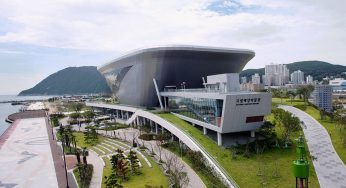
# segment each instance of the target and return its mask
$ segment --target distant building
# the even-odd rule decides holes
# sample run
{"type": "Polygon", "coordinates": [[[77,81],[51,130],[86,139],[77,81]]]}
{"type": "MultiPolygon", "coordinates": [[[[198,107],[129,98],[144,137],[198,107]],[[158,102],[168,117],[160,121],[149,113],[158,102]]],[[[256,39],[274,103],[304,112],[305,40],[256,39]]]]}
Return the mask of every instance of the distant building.
{"type": "Polygon", "coordinates": [[[242,84],[240,84],[240,90],[242,91],[246,91],[259,92],[264,90],[264,85],[262,84],[246,83],[242,84]]]}
{"type": "Polygon", "coordinates": [[[303,72],[299,70],[298,71],[294,71],[291,75],[291,82],[294,84],[303,84],[304,82],[304,72],[303,72]]]}
{"type": "Polygon", "coordinates": [[[241,77],[241,84],[247,83],[247,77],[243,76],[245,77],[241,77]]]}
{"type": "Polygon", "coordinates": [[[258,73],[254,73],[256,74],[252,75],[251,80],[252,78],[252,83],[255,84],[260,84],[261,83],[259,74],[258,73]]]}
{"type": "Polygon", "coordinates": [[[345,80],[341,78],[335,78],[334,80],[330,80],[329,83],[329,85],[333,87],[333,91],[337,92],[341,92],[346,91],[346,80],[345,80]]]}
{"type": "Polygon", "coordinates": [[[266,65],[265,68],[265,77],[264,84],[268,86],[281,86],[286,84],[289,80],[289,69],[287,69],[286,65],[282,64],[272,64],[270,65],[266,65]]]}
{"type": "Polygon", "coordinates": [[[332,110],[332,90],[333,92],[332,86],[328,85],[316,85],[314,90],[312,94],[313,100],[313,104],[317,106],[319,108],[328,112],[331,112],[332,110]]]}
{"type": "Polygon", "coordinates": [[[306,83],[309,84],[313,84],[313,77],[310,75],[309,74],[306,78],[306,83]]]}

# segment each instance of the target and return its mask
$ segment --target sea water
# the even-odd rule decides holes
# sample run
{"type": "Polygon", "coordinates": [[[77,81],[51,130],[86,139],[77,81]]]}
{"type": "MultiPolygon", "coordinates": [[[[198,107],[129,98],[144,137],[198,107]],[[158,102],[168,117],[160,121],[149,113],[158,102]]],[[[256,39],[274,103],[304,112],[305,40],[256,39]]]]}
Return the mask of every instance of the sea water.
{"type": "MultiPolygon", "coordinates": [[[[0,103],[0,135],[2,135],[10,125],[10,124],[5,121],[9,115],[10,115],[17,112],[21,109],[22,105],[11,105],[11,103],[0,103]]],[[[45,100],[51,97],[52,96],[26,96],[6,95],[0,95],[0,102],[9,101],[15,101],[34,100],[45,100]]]]}

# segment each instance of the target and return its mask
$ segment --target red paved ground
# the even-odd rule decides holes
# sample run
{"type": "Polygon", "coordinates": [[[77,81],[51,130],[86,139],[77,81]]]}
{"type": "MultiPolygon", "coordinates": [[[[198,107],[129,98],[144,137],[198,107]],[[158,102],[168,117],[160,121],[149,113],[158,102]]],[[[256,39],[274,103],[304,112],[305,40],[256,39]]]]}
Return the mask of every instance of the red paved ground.
{"type": "Polygon", "coordinates": [[[55,168],[59,188],[66,188],[66,180],[65,175],[64,164],[62,156],[62,151],[60,151],[60,147],[58,146],[56,141],[54,137],[54,141],[53,139],[52,130],[53,129],[51,125],[49,123],[47,117],[46,120],[46,125],[49,138],[50,145],[55,168]]]}
{"type": "Polygon", "coordinates": [[[16,120],[13,124],[12,122],[12,126],[11,124],[10,127],[8,127],[6,131],[0,136],[0,150],[2,146],[7,140],[11,134],[15,129],[19,123],[20,120],[16,120]]]}
{"type": "Polygon", "coordinates": [[[65,159],[66,157],[67,168],[68,170],[72,169],[76,166],[77,162],[76,156],[74,155],[66,155],[65,159]]]}

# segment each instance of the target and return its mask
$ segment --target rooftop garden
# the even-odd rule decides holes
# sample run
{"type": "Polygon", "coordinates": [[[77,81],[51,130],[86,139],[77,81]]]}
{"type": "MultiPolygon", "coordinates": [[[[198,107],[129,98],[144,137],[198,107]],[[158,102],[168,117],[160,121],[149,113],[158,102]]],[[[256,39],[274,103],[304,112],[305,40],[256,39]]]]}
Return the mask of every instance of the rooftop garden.
{"type": "MultiPolygon", "coordinates": [[[[273,147],[262,142],[257,142],[244,146],[240,146],[236,148],[228,149],[218,146],[216,142],[206,136],[199,130],[188,123],[169,113],[163,113],[158,115],[172,123],[199,142],[199,144],[203,146],[205,150],[209,152],[218,162],[235,180],[240,187],[253,187],[253,188],[266,186],[267,187],[276,187],[289,188],[295,186],[295,178],[292,172],[292,161],[296,159],[296,146],[293,141],[289,147],[284,147],[282,140],[284,137],[284,132],[281,126],[275,126],[273,130],[276,134],[278,139],[280,142],[279,147],[273,147]],[[256,148],[262,148],[264,152],[256,152],[256,148]],[[254,147],[255,144],[261,147],[254,147]]],[[[311,164],[310,170],[309,187],[319,187],[315,172],[313,167],[311,164]]],[[[298,138],[300,131],[295,131],[290,134],[291,139],[298,138]]],[[[266,117],[267,121],[272,121],[275,116],[271,115],[266,117]]],[[[205,177],[201,176],[202,180],[206,181],[205,177]]],[[[311,158],[309,158],[310,163],[312,164],[311,158]]],[[[208,186],[208,181],[204,183],[208,186]]]]}

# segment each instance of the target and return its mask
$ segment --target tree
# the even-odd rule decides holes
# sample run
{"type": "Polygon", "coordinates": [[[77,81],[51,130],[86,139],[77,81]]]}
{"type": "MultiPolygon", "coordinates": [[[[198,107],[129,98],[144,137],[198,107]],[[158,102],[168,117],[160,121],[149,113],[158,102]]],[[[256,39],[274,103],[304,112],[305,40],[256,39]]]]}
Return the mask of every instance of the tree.
{"type": "Polygon", "coordinates": [[[83,115],[84,117],[85,118],[91,122],[91,120],[95,117],[95,113],[91,110],[87,110],[89,111],[85,111],[83,115]]]}
{"type": "Polygon", "coordinates": [[[75,153],[78,165],[79,164],[81,163],[80,155],[80,152],[78,151],[75,152],[75,153]]]}
{"type": "Polygon", "coordinates": [[[290,98],[291,103],[292,105],[293,100],[296,96],[297,94],[293,91],[288,91],[287,94],[290,98]]]}
{"type": "Polygon", "coordinates": [[[132,174],[138,174],[139,172],[139,162],[136,152],[131,150],[129,153],[128,157],[126,158],[129,160],[130,164],[130,166],[132,174]]]}
{"type": "Polygon", "coordinates": [[[112,172],[108,177],[106,176],[104,176],[105,180],[105,182],[106,188],[121,188],[123,187],[120,183],[118,179],[118,178],[115,173],[112,172]]]}
{"type": "Polygon", "coordinates": [[[128,161],[123,159],[119,160],[118,159],[117,168],[117,175],[123,178],[121,179],[123,180],[127,180],[128,168],[128,161]]]}
{"type": "Polygon", "coordinates": [[[185,171],[185,166],[179,161],[177,156],[175,155],[166,155],[166,165],[167,171],[170,181],[173,185],[176,188],[180,188],[185,187],[188,185],[189,181],[189,179],[186,172],[185,171]]]}
{"type": "Polygon", "coordinates": [[[87,164],[87,160],[86,156],[88,155],[88,150],[87,152],[86,147],[83,147],[82,153],[83,159],[83,163],[86,164],[87,164]]]}
{"type": "Polygon", "coordinates": [[[85,143],[90,144],[91,142],[91,132],[89,128],[86,128],[85,132],[84,130],[84,139],[85,143]]]}
{"type": "Polygon", "coordinates": [[[271,121],[265,121],[261,127],[260,126],[259,132],[263,135],[267,137],[271,137],[276,135],[275,130],[275,124],[270,122],[271,121]]]}
{"type": "Polygon", "coordinates": [[[85,105],[82,103],[76,102],[74,102],[70,104],[70,108],[75,111],[75,112],[79,114],[82,109],[85,105]]]}
{"type": "Polygon", "coordinates": [[[98,135],[96,131],[96,129],[97,128],[93,127],[89,130],[91,131],[90,134],[93,141],[93,142],[97,142],[98,140],[98,135]]]}
{"type": "Polygon", "coordinates": [[[119,149],[118,148],[116,152],[118,153],[116,155],[112,155],[111,159],[110,159],[112,166],[112,170],[115,171],[117,170],[117,165],[118,161],[124,159],[123,152],[123,151],[119,149]]]}
{"type": "Polygon", "coordinates": [[[304,86],[300,86],[297,90],[297,93],[303,96],[304,103],[306,106],[307,102],[307,101],[309,97],[313,91],[314,90],[314,86],[312,85],[302,85],[304,86]]]}
{"type": "Polygon", "coordinates": [[[296,117],[291,113],[279,108],[274,110],[273,109],[274,116],[276,120],[284,129],[284,136],[286,147],[290,140],[290,134],[295,131],[300,130],[300,122],[299,118],[296,117]]]}
{"type": "Polygon", "coordinates": [[[69,116],[72,120],[73,118],[73,122],[76,122],[80,116],[80,114],[78,113],[71,113],[69,116]]]}
{"type": "Polygon", "coordinates": [[[159,156],[159,161],[161,164],[162,160],[162,151],[163,147],[162,149],[163,140],[162,139],[158,139],[155,141],[156,147],[157,145],[157,149],[159,156]]]}
{"type": "Polygon", "coordinates": [[[135,131],[131,133],[132,139],[131,138],[132,142],[132,146],[134,147],[137,147],[137,145],[136,141],[138,137],[138,133],[139,132],[135,131]]]}

